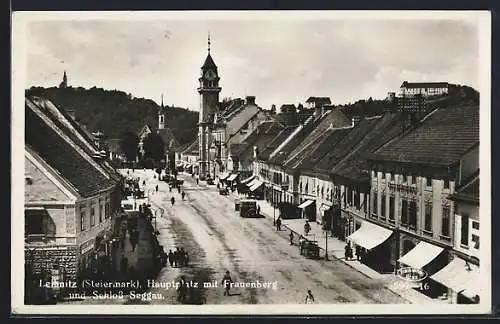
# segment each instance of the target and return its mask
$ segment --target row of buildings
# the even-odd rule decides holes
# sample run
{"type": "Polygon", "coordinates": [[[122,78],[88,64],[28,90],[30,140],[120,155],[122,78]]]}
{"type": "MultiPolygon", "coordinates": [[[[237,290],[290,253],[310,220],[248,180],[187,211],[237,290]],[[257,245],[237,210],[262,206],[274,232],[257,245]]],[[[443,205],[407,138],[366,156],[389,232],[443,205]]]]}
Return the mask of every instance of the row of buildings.
{"type": "Polygon", "coordinates": [[[477,104],[442,105],[431,98],[446,96],[451,86],[447,83],[402,83],[399,96],[394,93],[389,94],[386,111],[378,116],[349,118],[339,109],[329,104],[329,98],[307,99],[309,115],[299,125],[289,125],[258,106],[253,96],[223,104],[219,102],[219,77],[216,66],[209,52],[199,77],[200,111],[199,136],[194,143],[180,154],[180,159],[196,166],[200,179],[215,178],[251,183],[251,191],[262,191],[262,196],[272,204],[290,207],[283,217],[304,218],[320,223],[339,239],[353,242],[365,250],[367,264],[381,272],[395,272],[404,267],[425,270],[439,294],[446,295],[453,302],[478,302],[481,295],[479,269],[479,108],[477,104]]]}
{"type": "Polygon", "coordinates": [[[112,249],[114,233],[121,210],[122,177],[108,164],[106,153],[97,146],[94,138],[71,118],[69,114],[46,99],[32,95],[25,95],[25,191],[24,200],[26,285],[28,290],[33,282],[42,279],[51,280],[50,276],[56,273],[58,277],[53,280],[74,280],[108,273],[113,267],[112,249]]]}

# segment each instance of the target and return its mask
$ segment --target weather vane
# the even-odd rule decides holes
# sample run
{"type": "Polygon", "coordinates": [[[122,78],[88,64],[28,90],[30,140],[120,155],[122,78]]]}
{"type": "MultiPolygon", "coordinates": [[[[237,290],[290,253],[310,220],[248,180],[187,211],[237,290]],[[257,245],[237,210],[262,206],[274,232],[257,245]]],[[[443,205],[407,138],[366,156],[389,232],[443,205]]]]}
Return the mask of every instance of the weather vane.
{"type": "Polygon", "coordinates": [[[210,38],[210,32],[208,32],[208,52],[210,55],[210,47],[211,43],[210,38]]]}

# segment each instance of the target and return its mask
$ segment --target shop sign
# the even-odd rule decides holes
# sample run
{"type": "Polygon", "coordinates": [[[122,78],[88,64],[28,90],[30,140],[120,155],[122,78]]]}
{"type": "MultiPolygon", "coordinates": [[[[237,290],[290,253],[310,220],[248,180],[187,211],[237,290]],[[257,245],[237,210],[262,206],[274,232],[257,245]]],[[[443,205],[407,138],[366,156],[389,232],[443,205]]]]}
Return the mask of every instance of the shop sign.
{"type": "Polygon", "coordinates": [[[92,239],[85,242],[80,245],[80,254],[84,254],[89,251],[93,249],[95,245],[95,241],[96,240],[92,239]]]}
{"type": "Polygon", "coordinates": [[[417,189],[416,187],[400,184],[389,183],[389,189],[395,191],[404,193],[415,194],[417,193],[417,189]]]}

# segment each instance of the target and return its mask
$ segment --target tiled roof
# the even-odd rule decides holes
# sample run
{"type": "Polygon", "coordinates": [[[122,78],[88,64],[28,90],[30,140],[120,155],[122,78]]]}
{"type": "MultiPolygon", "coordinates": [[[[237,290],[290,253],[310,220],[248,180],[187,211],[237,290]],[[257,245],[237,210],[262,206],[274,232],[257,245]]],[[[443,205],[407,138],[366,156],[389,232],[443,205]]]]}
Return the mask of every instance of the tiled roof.
{"type": "Polygon", "coordinates": [[[455,193],[450,196],[451,199],[478,204],[479,204],[479,191],[480,185],[479,170],[470,177],[463,182],[463,184],[456,188],[455,193]]]}
{"type": "Polygon", "coordinates": [[[317,142],[305,149],[303,153],[301,153],[302,159],[297,161],[295,165],[292,165],[288,168],[300,168],[302,172],[305,171],[314,171],[318,163],[330,152],[335,149],[336,145],[351,131],[347,128],[342,129],[329,129],[325,131],[323,136],[318,138],[317,142]]]}
{"type": "Polygon", "coordinates": [[[381,119],[374,119],[375,124],[364,137],[349,155],[332,168],[331,173],[342,177],[361,182],[368,180],[370,176],[368,171],[369,165],[366,155],[374,151],[401,133],[400,119],[398,114],[385,114],[381,119]]]}
{"type": "Polygon", "coordinates": [[[445,108],[441,108],[436,110],[428,115],[420,126],[403,137],[395,139],[374,153],[371,159],[382,161],[391,161],[403,163],[414,163],[432,165],[450,166],[458,161],[464,152],[468,150],[473,146],[479,143],[479,107],[475,106],[463,106],[465,107],[445,108]]]}
{"type": "Polygon", "coordinates": [[[289,157],[284,164],[285,168],[294,168],[299,167],[300,161],[308,157],[322,141],[320,138],[328,135],[324,132],[331,127],[336,128],[350,126],[352,122],[339,110],[333,110],[318,119],[318,124],[304,140],[289,154],[289,157]],[[309,150],[306,153],[305,149],[309,150]]]}
{"type": "Polygon", "coordinates": [[[283,164],[289,156],[289,155],[316,127],[319,124],[320,120],[312,120],[314,121],[307,122],[303,125],[301,129],[291,138],[289,142],[281,148],[279,152],[277,152],[274,156],[270,158],[269,163],[277,165],[283,165],[283,164]]]}
{"type": "Polygon", "coordinates": [[[316,169],[329,173],[331,169],[351,152],[353,151],[356,146],[373,127],[377,123],[377,119],[362,119],[357,126],[348,129],[342,139],[336,143],[334,148],[330,149],[328,153],[321,158],[316,164],[316,169]]]}
{"type": "Polygon", "coordinates": [[[275,121],[268,121],[260,124],[244,141],[241,145],[233,147],[231,144],[231,154],[239,157],[240,161],[248,161],[252,159],[253,153],[253,147],[256,146],[257,148],[257,152],[263,151],[270,142],[283,130],[283,126],[279,123],[275,121]]]}
{"type": "Polygon", "coordinates": [[[309,97],[306,101],[306,103],[314,103],[318,106],[327,105],[331,104],[331,101],[329,97],[309,97]]]}
{"type": "Polygon", "coordinates": [[[157,132],[158,134],[162,139],[165,145],[165,150],[167,150],[176,151],[180,149],[180,145],[170,128],[165,128],[161,129],[158,129],[157,132]]]}
{"type": "Polygon", "coordinates": [[[227,107],[222,111],[221,116],[223,118],[229,118],[234,115],[237,111],[241,110],[245,105],[245,101],[244,100],[240,98],[235,98],[237,99],[233,99],[227,107]]]}
{"type": "Polygon", "coordinates": [[[95,154],[100,151],[94,143],[94,136],[80,125],[78,122],[74,121],[66,110],[56,106],[50,101],[44,98],[33,96],[26,99],[28,100],[27,104],[33,105],[47,118],[53,123],[80,148],[86,152],[91,158],[115,180],[120,180],[121,176],[117,171],[108,164],[99,159],[94,158],[95,154]]]}
{"type": "Polygon", "coordinates": [[[266,161],[268,160],[270,156],[279,145],[283,143],[293,132],[296,128],[297,127],[286,127],[276,135],[259,153],[258,151],[258,156],[259,160],[266,161]]]}
{"type": "Polygon", "coordinates": [[[184,154],[195,155],[199,155],[199,140],[197,136],[194,141],[185,149],[181,152],[184,154]]]}
{"type": "MultiPolygon", "coordinates": [[[[41,158],[53,168],[64,178],[84,197],[92,196],[101,190],[107,189],[117,183],[111,178],[109,178],[101,172],[90,162],[91,157],[82,151],[78,152],[76,148],[77,146],[74,142],[70,143],[61,137],[60,133],[63,133],[61,129],[57,132],[33,110],[27,102],[25,106],[25,144],[38,154],[41,158]]],[[[58,127],[54,124],[53,127],[58,127]]]]}

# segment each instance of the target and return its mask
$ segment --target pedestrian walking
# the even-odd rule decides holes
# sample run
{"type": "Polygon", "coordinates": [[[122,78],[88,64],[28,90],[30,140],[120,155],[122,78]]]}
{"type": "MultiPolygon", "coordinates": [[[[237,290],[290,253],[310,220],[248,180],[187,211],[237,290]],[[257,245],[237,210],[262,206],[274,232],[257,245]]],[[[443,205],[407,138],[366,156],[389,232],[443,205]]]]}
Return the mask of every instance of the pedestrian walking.
{"type": "Polygon", "coordinates": [[[294,236],[292,231],[291,230],[289,235],[290,241],[290,245],[293,245],[293,242],[294,236]]]}
{"type": "Polygon", "coordinates": [[[185,253],[184,248],[181,248],[179,252],[180,265],[183,266],[185,266],[185,253]]]}
{"type": "Polygon", "coordinates": [[[230,276],[230,272],[228,271],[227,270],[222,280],[222,284],[224,287],[224,296],[229,295],[227,296],[231,296],[230,294],[230,290],[231,284],[233,281],[231,277],[230,276]]]}
{"type": "Polygon", "coordinates": [[[306,304],[311,304],[315,302],[314,295],[313,297],[312,292],[313,291],[309,290],[308,289],[307,294],[305,301],[306,304]]]}
{"type": "Polygon", "coordinates": [[[257,215],[260,216],[260,209],[261,211],[260,205],[257,205],[257,215]]]}
{"type": "Polygon", "coordinates": [[[311,228],[309,223],[307,219],[304,226],[304,234],[307,236],[311,228]]]}
{"type": "Polygon", "coordinates": [[[186,300],[186,289],[187,291],[185,276],[181,276],[180,280],[179,280],[177,289],[178,295],[178,296],[177,300],[182,303],[184,303],[186,300]]]}
{"type": "Polygon", "coordinates": [[[276,221],[276,229],[277,231],[281,231],[281,217],[279,216],[276,221]]]}
{"type": "Polygon", "coordinates": [[[182,194],[182,200],[184,200],[185,196],[185,192],[183,190],[181,196],[182,194]]]}
{"type": "Polygon", "coordinates": [[[303,249],[305,242],[305,238],[301,235],[299,238],[299,247],[300,255],[303,255],[303,249]]]}
{"type": "Polygon", "coordinates": [[[158,185],[157,184],[155,188],[156,192],[157,194],[159,189],[158,185]]]}
{"type": "Polygon", "coordinates": [[[349,259],[349,249],[350,247],[348,242],[345,246],[345,253],[344,251],[345,260],[348,261],[349,259]]]}
{"type": "Polygon", "coordinates": [[[170,248],[168,255],[168,260],[170,264],[171,267],[173,267],[174,259],[174,254],[170,248]]]}
{"type": "Polygon", "coordinates": [[[361,258],[361,249],[359,245],[356,245],[355,247],[356,253],[356,257],[359,262],[361,258]]]}
{"type": "Polygon", "coordinates": [[[169,185],[169,192],[172,192],[172,186],[169,185]]]}
{"type": "Polygon", "coordinates": [[[185,250],[184,261],[185,266],[188,266],[189,258],[187,250],[186,252],[185,250]]]}
{"type": "Polygon", "coordinates": [[[173,263],[174,267],[177,267],[178,265],[178,251],[176,250],[174,250],[173,255],[173,263]]]}
{"type": "Polygon", "coordinates": [[[179,184],[177,187],[179,195],[181,193],[181,189],[179,184]]]}
{"type": "Polygon", "coordinates": [[[175,199],[172,195],[171,200],[171,202],[172,206],[173,206],[175,202],[175,199]]]}

